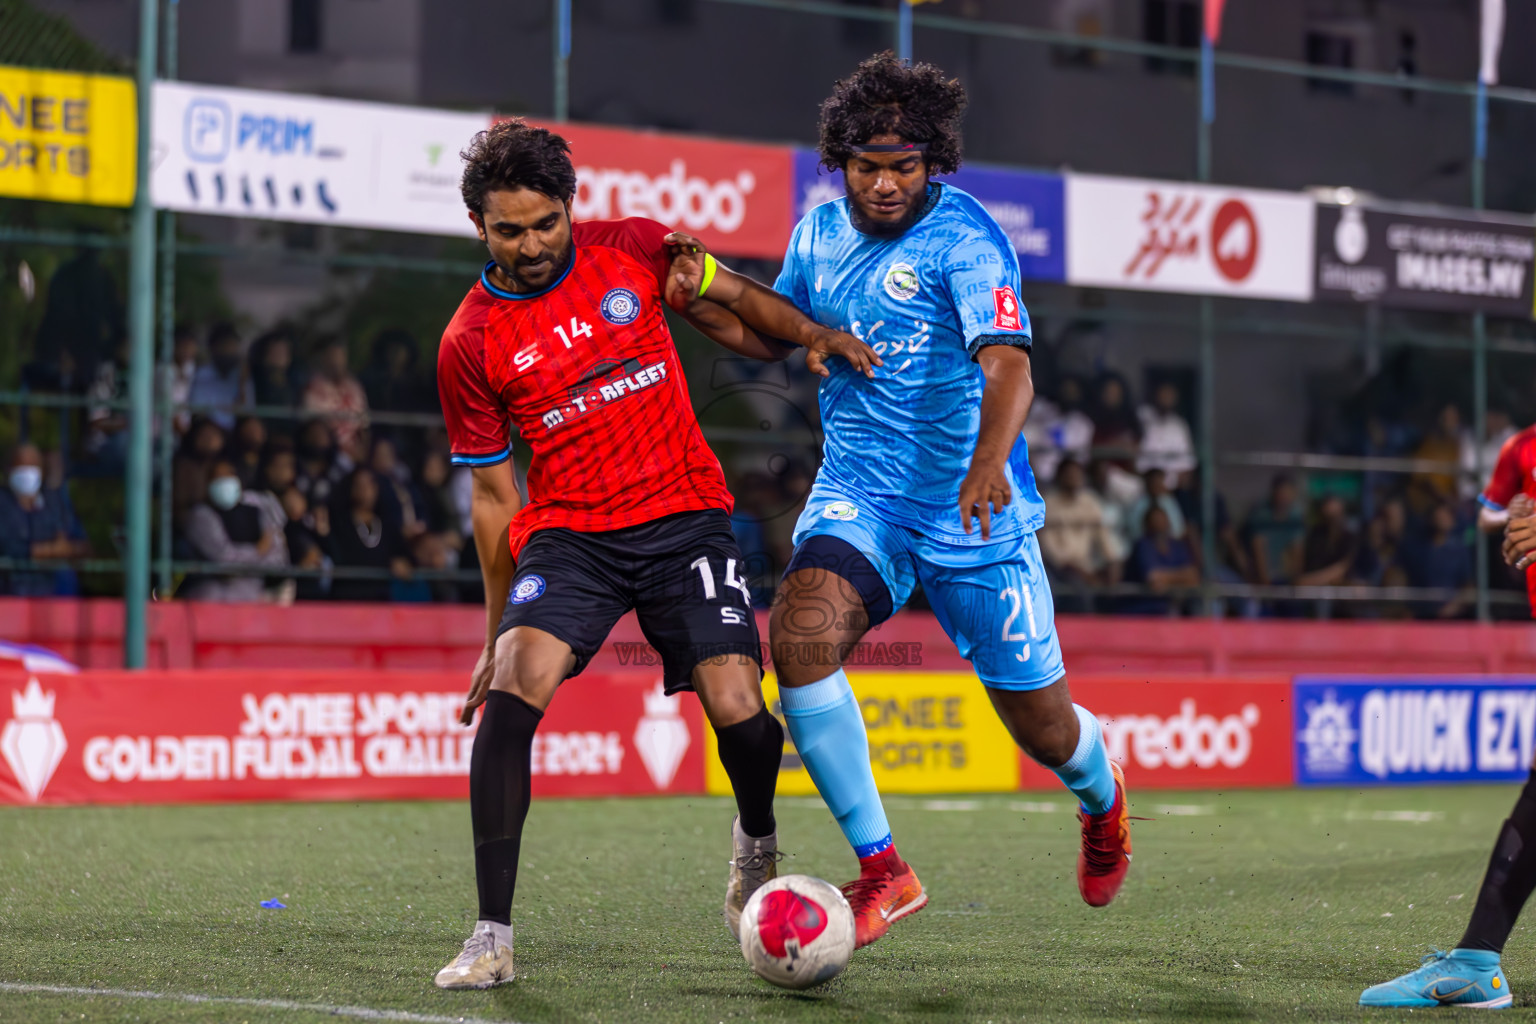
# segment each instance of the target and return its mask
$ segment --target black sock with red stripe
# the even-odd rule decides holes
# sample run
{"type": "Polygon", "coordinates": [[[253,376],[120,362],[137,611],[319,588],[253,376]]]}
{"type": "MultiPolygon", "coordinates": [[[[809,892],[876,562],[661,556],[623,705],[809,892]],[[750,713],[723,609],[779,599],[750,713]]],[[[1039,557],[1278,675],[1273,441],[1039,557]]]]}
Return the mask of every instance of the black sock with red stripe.
{"type": "Polygon", "coordinates": [[[517,696],[494,689],[488,694],[473,747],[470,768],[470,798],[475,847],[476,874],[479,898],[479,920],[509,925],[523,828],[531,798],[531,747],[542,713],[517,696]]]}
{"type": "Polygon", "coordinates": [[[1523,907],[1536,887],[1536,770],[1532,771],[1509,818],[1502,825],[1466,931],[1457,948],[1488,950],[1500,954],[1523,907]]]}

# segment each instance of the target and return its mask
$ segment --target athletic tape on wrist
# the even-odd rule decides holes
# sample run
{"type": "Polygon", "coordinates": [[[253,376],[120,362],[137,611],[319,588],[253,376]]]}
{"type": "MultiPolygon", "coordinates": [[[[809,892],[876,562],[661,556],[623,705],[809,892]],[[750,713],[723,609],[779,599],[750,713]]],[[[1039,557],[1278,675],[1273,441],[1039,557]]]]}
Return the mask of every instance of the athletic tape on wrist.
{"type": "Polygon", "coordinates": [[[700,287],[697,294],[702,297],[713,282],[718,264],[714,257],[707,252],[704,256],[704,271],[700,287]]]}

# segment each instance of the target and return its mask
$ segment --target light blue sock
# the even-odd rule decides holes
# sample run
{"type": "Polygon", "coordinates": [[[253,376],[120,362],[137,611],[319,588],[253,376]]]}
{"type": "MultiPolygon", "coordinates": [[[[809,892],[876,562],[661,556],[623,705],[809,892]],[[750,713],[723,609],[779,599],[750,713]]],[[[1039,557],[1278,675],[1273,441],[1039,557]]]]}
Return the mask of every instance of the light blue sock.
{"type": "Polygon", "coordinates": [[[1452,956],[1461,961],[1481,970],[1494,971],[1500,967],[1501,959],[1501,953],[1482,949],[1456,948],[1451,951],[1452,956]]]}
{"type": "Polygon", "coordinates": [[[830,676],[801,688],[780,687],[779,699],[792,740],[814,783],[858,857],[864,858],[891,848],[893,842],[888,822],[873,778],[865,724],[845,672],[840,668],[830,676]]]}
{"type": "Polygon", "coordinates": [[[1110,762],[1102,738],[1102,730],[1095,715],[1074,703],[1073,707],[1080,724],[1079,741],[1072,756],[1067,763],[1052,770],[1067,788],[1077,796],[1084,810],[1091,814],[1102,814],[1113,806],[1115,795],[1115,785],[1110,762]]]}

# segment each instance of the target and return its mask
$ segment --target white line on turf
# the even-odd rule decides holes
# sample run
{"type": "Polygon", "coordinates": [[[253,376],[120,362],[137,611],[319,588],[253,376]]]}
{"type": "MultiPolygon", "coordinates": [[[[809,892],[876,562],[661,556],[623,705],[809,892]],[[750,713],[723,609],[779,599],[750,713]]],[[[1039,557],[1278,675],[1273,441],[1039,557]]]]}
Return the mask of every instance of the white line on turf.
{"type": "Polygon", "coordinates": [[[981,809],[981,802],[972,800],[928,800],[921,804],[922,810],[933,811],[974,811],[981,809]]]}
{"type": "Polygon", "coordinates": [[[1160,804],[1154,806],[1154,813],[1169,816],[1202,816],[1214,814],[1216,809],[1211,805],[1194,805],[1160,804]]]}
{"type": "Polygon", "coordinates": [[[1008,803],[1009,810],[1020,811],[1027,813],[1055,813],[1059,808],[1059,804],[1052,802],[1018,801],[1008,803]]]}
{"type": "Polygon", "coordinates": [[[365,1020],[406,1022],[416,1024],[493,1024],[485,1018],[422,1014],[405,1011],[319,1003],[306,1003],[284,1000],[217,996],[192,993],[173,993],[104,988],[74,987],[0,981],[0,992],[106,998],[152,1000],[193,1004],[226,1005],[314,1013],[365,1020]]]}
{"type": "Polygon", "coordinates": [[[1445,818],[1444,812],[1435,811],[1398,810],[1394,811],[1379,810],[1367,813],[1354,810],[1346,813],[1346,820],[1357,821],[1361,820],[1402,822],[1419,824],[1442,820],[1445,818]]]}

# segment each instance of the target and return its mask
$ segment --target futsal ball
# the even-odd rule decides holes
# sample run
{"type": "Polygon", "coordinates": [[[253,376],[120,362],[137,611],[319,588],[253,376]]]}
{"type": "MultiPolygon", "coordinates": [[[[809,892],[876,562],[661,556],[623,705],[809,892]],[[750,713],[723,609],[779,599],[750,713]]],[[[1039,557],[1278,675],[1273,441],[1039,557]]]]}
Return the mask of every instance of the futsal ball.
{"type": "Polygon", "coordinates": [[[840,890],[824,880],[797,874],[776,878],[759,888],[745,905],[740,924],[741,947],[745,958],[756,974],[777,986],[802,990],[828,981],[844,971],[855,945],[855,926],[851,908],[840,890]]]}

